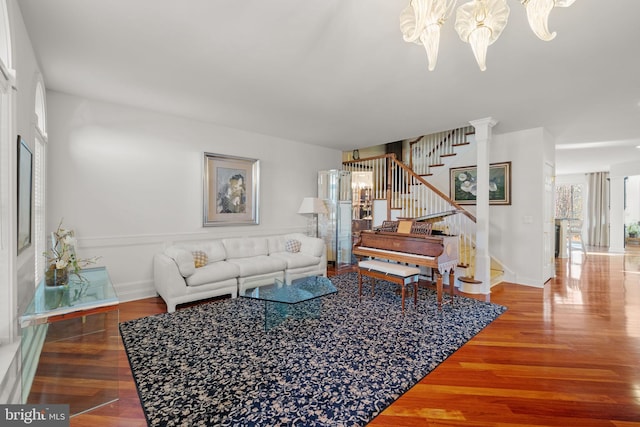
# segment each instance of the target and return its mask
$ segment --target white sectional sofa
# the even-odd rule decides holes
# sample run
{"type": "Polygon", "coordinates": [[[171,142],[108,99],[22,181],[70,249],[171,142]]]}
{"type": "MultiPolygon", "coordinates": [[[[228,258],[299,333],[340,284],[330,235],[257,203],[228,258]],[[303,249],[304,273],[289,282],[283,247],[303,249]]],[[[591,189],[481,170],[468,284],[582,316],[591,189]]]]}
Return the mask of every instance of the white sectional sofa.
{"type": "Polygon", "coordinates": [[[166,303],[168,312],[175,312],[176,305],[227,294],[234,298],[246,289],[272,283],[276,278],[288,283],[297,278],[318,275],[326,276],[327,266],[326,246],[322,239],[307,236],[300,233],[292,233],[283,235],[259,237],[231,238],[171,246],[154,256],[154,283],[156,290],[166,303]]]}

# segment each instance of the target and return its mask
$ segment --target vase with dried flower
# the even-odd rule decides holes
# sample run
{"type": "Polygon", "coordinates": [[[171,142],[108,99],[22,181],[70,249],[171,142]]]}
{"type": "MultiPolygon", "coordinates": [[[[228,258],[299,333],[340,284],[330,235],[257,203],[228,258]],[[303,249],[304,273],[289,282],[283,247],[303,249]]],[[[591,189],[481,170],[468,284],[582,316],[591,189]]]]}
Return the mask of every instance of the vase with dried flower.
{"type": "Polygon", "coordinates": [[[75,251],[76,240],[74,236],[74,231],[62,228],[62,219],[56,230],[51,235],[51,249],[43,254],[49,265],[45,273],[45,284],[48,286],[63,286],[68,284],[69,278],[69,274],[75,274],[81,277],[79,273],[82,268],[96,262],[97,257],[86,259],[77,259],[75,251]]]}

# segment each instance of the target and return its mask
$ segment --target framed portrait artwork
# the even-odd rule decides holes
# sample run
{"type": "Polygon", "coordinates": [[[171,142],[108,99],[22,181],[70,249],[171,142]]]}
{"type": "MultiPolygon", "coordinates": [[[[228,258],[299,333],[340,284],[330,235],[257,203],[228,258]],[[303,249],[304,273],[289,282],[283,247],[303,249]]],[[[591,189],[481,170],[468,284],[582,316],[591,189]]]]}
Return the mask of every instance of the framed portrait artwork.
{"type": "MultiPolygon", "coordinates": [[[[477,166],[450,168],[450,198],[460,205],[476,205],[477,166]]],[[[511,162],[489,164],[489,205],[511,205],[511,162]]]]}
{"type": "Polygon", "coordinates": [[[257,225],[259,221],[259,161],[255,159],[243,158],[210,153],[204,153],[204,211],[203,226],[249,225],[257,225]]]}
{"type": "Polygon", "coordinates": [[[32,217],[32,175],[33,163],[32,154],[29,148],[19,134],[17,139],[18,151],[17,203],[17,250],[18,254],[31,245],[32,239],[31,221],[32,217]]]}

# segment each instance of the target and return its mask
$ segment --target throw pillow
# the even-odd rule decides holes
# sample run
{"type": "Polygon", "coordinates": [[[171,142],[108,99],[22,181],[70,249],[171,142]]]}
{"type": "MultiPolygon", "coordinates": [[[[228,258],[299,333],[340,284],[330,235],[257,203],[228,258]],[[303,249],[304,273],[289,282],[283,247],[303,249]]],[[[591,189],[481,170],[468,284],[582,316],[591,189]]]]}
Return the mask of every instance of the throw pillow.
{"type": "Polygon", "coordinates": [[[184,249],[176,247],[170,247],[165,250],[165,254],[174,260],[176,263],[182,276],[186,278],[192,275],[195,271],[194,259],[191,253],[184,249]]]}
{"type": "Polygon", "coordinates": [[[208,257],[207,255],[204,251],[198,250],[194,251],[192,251],[195,267],[196,268],[200,268],[205,266],[208,262],[208,257]]]}
{"type": "Polygon", "coordinates": [[[293,240],[288,240],[285,244],[285,250],[288,252],[292,253],[296,253],[300,252],[300,251],[302,244],[299,240],[291,239],[293,240]]]}

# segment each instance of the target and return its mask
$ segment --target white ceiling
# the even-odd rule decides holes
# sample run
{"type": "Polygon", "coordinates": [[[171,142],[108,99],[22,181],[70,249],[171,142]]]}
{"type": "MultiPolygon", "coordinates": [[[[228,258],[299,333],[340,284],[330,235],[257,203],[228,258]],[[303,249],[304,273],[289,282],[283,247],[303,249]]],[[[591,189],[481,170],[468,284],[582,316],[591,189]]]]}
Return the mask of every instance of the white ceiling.
{"type": "Polygon", "coordinates": [[[469,46],[458,38],[451,19],[444,25],[437,68],[429,73],[423,47],[403,42],[398,17],[409,0],[50,0],[18,0],[19,4],[48,89],[199,119],[223,125],[344,150],[371,146],[465,125],[468,121],[491,116],[499,121],[495,134],[541,126],[549,130],[561,148],[580,143],[581,149],[558,149],[558,174],[608,169],[610,164],[640,159],[640,83],[640,0],[577,0],[571,7],[553,9],[549,27],[559,33],[551,43],[537,39],[527,25],[525,11],[518,0],[507,0],[512,12],[506,30],[488,52],[487,71],[480,72],[469,46]]]}

